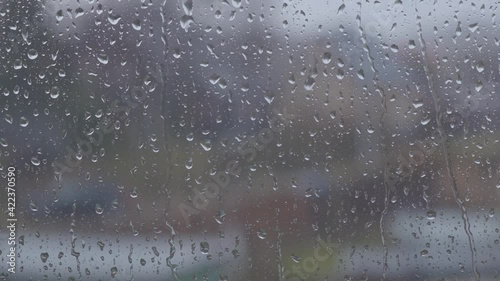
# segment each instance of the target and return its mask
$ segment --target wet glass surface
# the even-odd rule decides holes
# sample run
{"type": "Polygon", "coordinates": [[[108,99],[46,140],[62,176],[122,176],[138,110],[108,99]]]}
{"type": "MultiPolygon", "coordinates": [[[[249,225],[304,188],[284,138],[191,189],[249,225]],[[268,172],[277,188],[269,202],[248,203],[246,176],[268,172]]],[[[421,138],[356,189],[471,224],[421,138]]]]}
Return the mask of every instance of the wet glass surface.
{"type": "Polygon", "coordinates": [[[9,0],[0,2],[0,171],[2,184],[0,224],[0,280],[446,280],[499,280],[500,259],[500,142],[499,50],[497,4],[491,1],[383,1],[275,0],[265,1],[243,0],[115,0],[9,0]],[[11,251],[11,213],[15,213],[15,273],[10,271],[11,251]],[[9,182],[15,177],[16,210],[8,204],[9,182]]]}

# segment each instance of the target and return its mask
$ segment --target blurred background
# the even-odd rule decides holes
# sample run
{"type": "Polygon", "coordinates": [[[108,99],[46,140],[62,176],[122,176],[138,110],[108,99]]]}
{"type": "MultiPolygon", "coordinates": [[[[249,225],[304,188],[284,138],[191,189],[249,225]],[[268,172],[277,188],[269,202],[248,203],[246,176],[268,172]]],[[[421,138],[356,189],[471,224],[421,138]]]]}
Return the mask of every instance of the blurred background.
{"type": "Polygon", "coordinates": [[[0,236],[0,280],[384,280],[498,280],[500,276],[500,220],[496,213],[500,205],[500,142],[499,49],[497,3],[490,1],[365,1],[357,2],[322,0],[0,0],[0,175],[6,188],[7,167],[14,165],[18,170],[17,195],[18,241],[17,274],[7,273],[7,192],[1,193],[0,236]]]}

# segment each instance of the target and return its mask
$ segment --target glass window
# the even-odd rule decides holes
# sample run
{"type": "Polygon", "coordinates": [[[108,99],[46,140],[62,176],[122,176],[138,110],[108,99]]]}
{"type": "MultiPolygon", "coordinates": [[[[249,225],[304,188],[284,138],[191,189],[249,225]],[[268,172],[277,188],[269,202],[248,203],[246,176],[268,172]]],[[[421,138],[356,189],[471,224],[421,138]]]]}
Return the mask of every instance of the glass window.
{"type": "Polygon", "coordinates": [[[497,6],[493,1],[477,1],[187,0],[174,1],[160,0],[21,0],[0,2],[0,175],[3,188],[0,205],[0,280],[476,280],[499,279],[500,221],[497,216],[500,200],[499,44],[497,6]]]}

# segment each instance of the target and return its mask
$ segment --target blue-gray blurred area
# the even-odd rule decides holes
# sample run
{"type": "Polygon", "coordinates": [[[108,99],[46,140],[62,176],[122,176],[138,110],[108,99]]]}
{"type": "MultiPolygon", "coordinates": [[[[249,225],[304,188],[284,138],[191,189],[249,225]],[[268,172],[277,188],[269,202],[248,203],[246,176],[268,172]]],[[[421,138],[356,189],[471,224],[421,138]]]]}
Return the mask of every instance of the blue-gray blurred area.
{"type": "MultiPolygon", "coordinates": [[[[497,7],[492,1],[432,1],[230,0],[0,0],[0,170],[2,186],[7,186],[7,167],[17,166],[17,273],[7,272],[7,242],[0,244],[0,280],[421,280],[498,280],[500,251],[500,141],[499,50],[497,7]]],[[[7,239],[7,190],[0,195],[0,242],[7,239]]]]}

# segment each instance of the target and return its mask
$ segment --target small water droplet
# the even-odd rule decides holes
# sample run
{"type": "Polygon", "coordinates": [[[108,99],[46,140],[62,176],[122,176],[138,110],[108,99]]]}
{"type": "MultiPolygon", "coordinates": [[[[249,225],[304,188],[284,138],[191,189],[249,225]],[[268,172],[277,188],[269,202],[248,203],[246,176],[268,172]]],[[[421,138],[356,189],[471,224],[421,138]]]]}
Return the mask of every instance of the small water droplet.
{"type": "Polygon", "coordinates": [[[108,21],[113,25],[115,25],[120,21],[121,17],[122,16],[116,15],[111,15],[111,13],[108,17],[108,21]]]}
{"type": "Polygon", "coordinates": [[[130,197],[133,198],[137,198],[138,196],[138,194],[137,187],[134,187],[130,193],[130,197]]]}
{"type": "Polygon", "coordinates": [[[266,239],[267,235],[266,231],[264,229],[260,228],[259,230],[258,228],[257,234],[259,238],[263,240],[266,239]]]}
{"type": "Polygon", "coordinates": [[[38,158],[39,157],[35,156],[31,158],[31,162],[34,166],[38,166],[42,163],[41,162],[38,158]]]}
{"type": "Polygon", "coordinates": [[[476,67],[475,65],[477,71],[479,72],[477,73],[482,73],[484,71],[485,67],[483,62],[481,61],[479,61],[476,65],[476,67]]]}
{"type": "Polygon", "coordinates": [[[140,31],[141,29],[141,21],[140,19],[136,19],[132,22],[132,26],[135,30],[140,31]]]}
{"type": "Polygon", "coordinates": [[[29,120],[25,117],[24,116],[20,118],[20,126],[23,127],[27,127],[29,123],[29,120]]]}
{"type": "Polygon", "coordinates": [[[111,270],[111,277],[113,277],[113,279],[116,275],[118,270],[117,267],[112,267],[111,270]]]}
{"type": "Polygon", "coordinates": [[[435,219],[437,214],[436,213],[435,211],[431,210],[430,209],[427,213],[427,217],[429,220],[433,220],[435,219]]]}
{"type": "Polygon", "coordinates": [[[324,64],[329,64],[331,61],[332,56],[330,52],[325,52],[323,55],[323,56],[322,60],[324,64]]]}
{"type": "Polygon", "coordinates": [[[315,81],[315,79],[311,77],[308,77],[304,84],[304,89],[308,91],[312,91],[314,87],[315,81]]]}
{"type": "Polygon", "coordinates": [[[293,262],[298,263],[302,260],[301,259],[300,257],[293,254],[292,253],[291,258],[293,261],[293,262]]]}
{"type": "Polygon", "coordinates": [[[202,242],[201,241],[200,246],[201,253],[205,255],[208,254],[209,250],[209,243],[207,242],[202,242]]]}
{"type": "Polygon", "coordinates": [[[109,58],[107,54],[101,53],[102,54],[98,54],[97,57],[98,61],[103,64],[108,64],[109,60],[109,58]]]}
{"type": "Polygon", "coordinates": [[[60,90],[59,87],[55,86],[53,86],[50,90],[50,97],[54,99],[58,98],[60,94],[60,90]]]}
{"type": "Polygon", "coordinates": [[[27,54],[29,59],[33,60],[37,58],[38,56],[38,52],[34,49],[30,49],[27,54]]]}
{"type": "Polygon", "coordinates": [[[49,255],[46,251],[45,253],[41,253],[40,257],[41,257],[42,262],[44,262],[44,263],[48,260],[49,256],[49,255]]]}
{"type": "Polygon", "coordinates": [[[364,72],[361,68],[357,73],[358,78],[360,78],[362,80],[366,79],[365,78],[364,72]]]}
{"type": "Polygon", "coordinates": [[[203,148],[205,151],[210,151],[212,146],[210,139],[206,139],[201,142],[200,143],[200,144],[203,148]]]}
{"type": "Polygon", "coordinates": [[[417,98],[419,99],[415,99],[413,102],[413,104],[414,108],[418,108],[424,105],[423,99],[417,98]]]}
{"type": "Polygon", "coordinates": [[[95,209],[96,213],[100,215],[103,214],[103,209],[100,204],[97,203],[95,206],[95,209]]]}
{"type": "Polygon", "coordinates": [[[79,7],[75,10],[75,18],[77,18],[84,15],[84,11],[83,8],[79,7]]]}
{"type": "Polygon", "coordinates": [[[57,21],[61,21],[64,17],[63,11],[62,10],[58,10],[56,13],[56,19],[57,21]]]}
{"type": "Polygon", "coordinates": [[[193,12],[193,1],[191,0],[186,0],[183,2],[183,6],[184,12],[185,14],[191,16],[193,12]]]}

